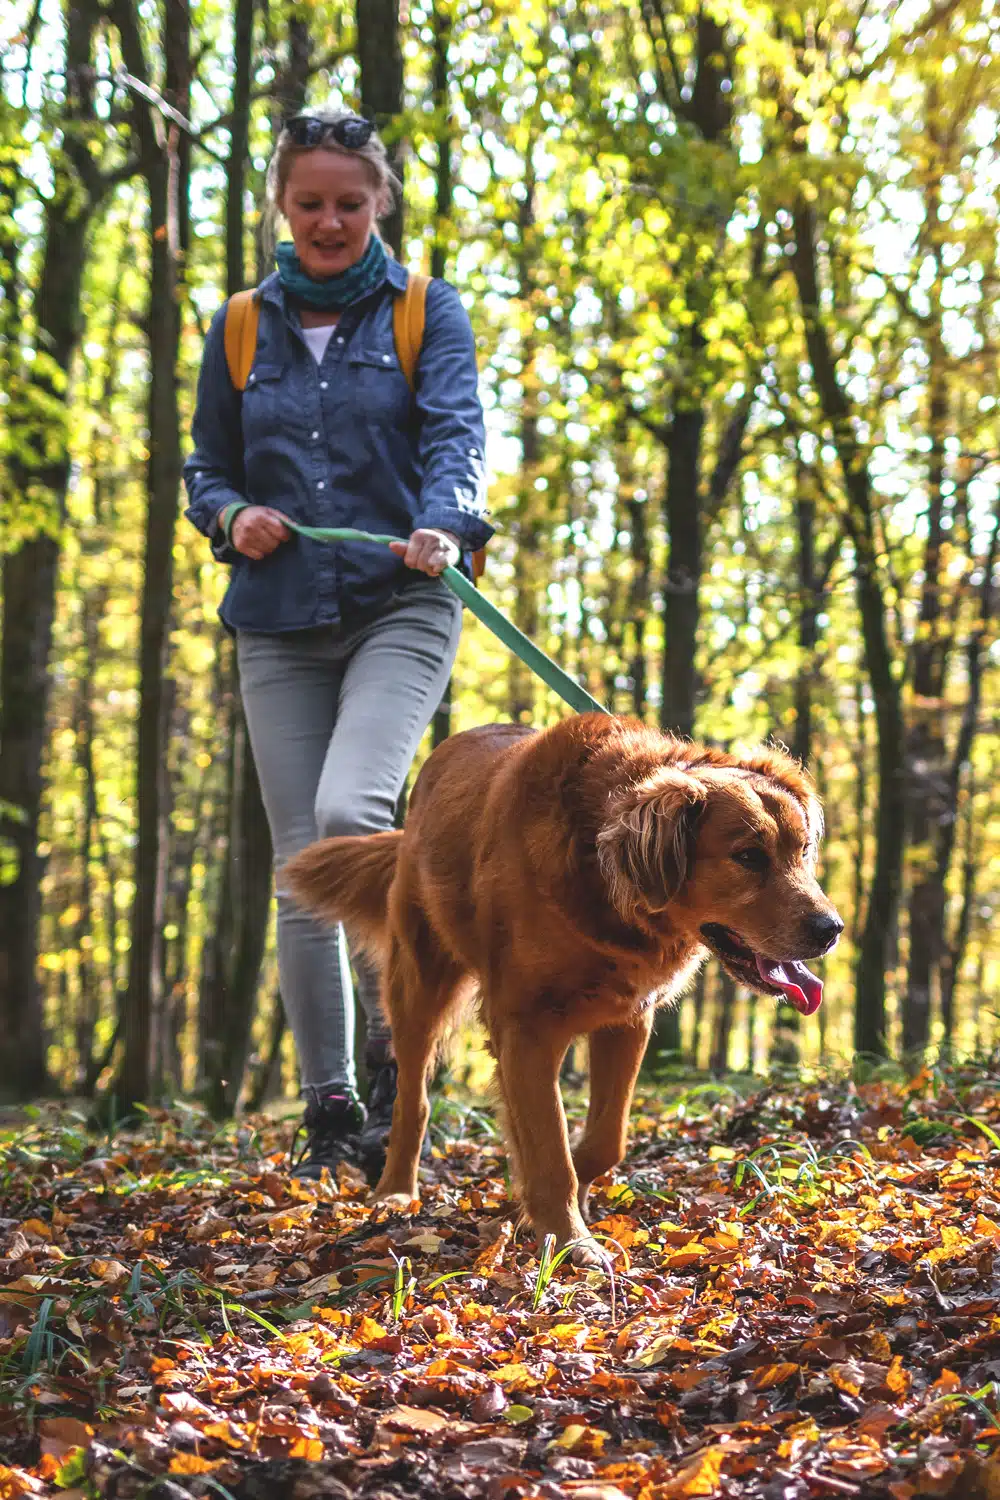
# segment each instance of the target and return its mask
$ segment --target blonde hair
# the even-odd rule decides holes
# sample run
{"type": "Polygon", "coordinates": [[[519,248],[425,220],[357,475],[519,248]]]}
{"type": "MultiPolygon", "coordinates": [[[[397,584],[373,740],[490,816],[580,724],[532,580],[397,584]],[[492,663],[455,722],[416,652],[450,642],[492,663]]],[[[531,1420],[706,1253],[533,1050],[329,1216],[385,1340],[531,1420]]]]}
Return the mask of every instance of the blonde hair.
{"type": "MultiPolygon", "coordinates": [[[[262,253],[267,261],[273,257],[277,239],[278,226],[282,216],[281,202],[295,158],[318,149],[362,161],[369,175],[377,197],[376,215],[382,219],[390,213],[401,190],[401,184],[391,168],[385,146],[375,131],[362,147],[346,148],[329,133],[313,146],[299,146],[284,127],[280,132],[267,168],[265,183],[265,201],[259,227],[259,240],[262,253]]],[[[329,106],[318,106],[301,112],[332,127],[342,121],[358,118],[353,111],[329,106]]]]}

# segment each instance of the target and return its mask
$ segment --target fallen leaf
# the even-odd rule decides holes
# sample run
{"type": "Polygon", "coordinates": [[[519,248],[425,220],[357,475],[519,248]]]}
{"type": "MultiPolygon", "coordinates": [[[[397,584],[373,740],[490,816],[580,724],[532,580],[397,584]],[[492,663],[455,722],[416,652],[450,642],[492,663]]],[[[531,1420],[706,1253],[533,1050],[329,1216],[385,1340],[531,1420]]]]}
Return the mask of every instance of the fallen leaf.
{"type": "Polygon", "coordinates": [[[783,1383],[799,1373],[800,1366],[792,1363],[781,1363],[762,1367],[754,1371],[751,1380],[752,1389],[759,1390],[770,1389],[783,1383]]]}
{"type": "Polygon", "coordinates": [[[209,1473],[216,1469],[224,1467],[228,1460],[224,1459],[210,1460],[192,1453],[180,1453],[171,1458],[168,1471],[172,1473],[193,1475],[209,1473]]]}
{"type": "Polygon", "coordinates": [[[495,1237],[477,1256],[474,1265],[475,1271],[480,1274],[488,1272],[496,1268],[503,1256],[509,1244],[513,1234],[513,1223],[509,1220],[505,1220],[500,1223],[499,1229],[495,1237]]]}
{"type": "Polygon", "coordinates": [[[437,1254],[445,1243],[443,1238],[430,1232],[424,1232],[415,1235],[403,1242],[404,1246],[418,1251],[423,1254],[437,1254]]]}
{"type": "Polygon", "coordinates": [[[39,1423],[38,1428],[42,1452],[53,1455],[60,1459],[73,1449],[88,1446],[95,1435],[95,1428],[73,1416],[43,1418],[39,1423]]]}
{"type": "Polygon", "coordinates": [[[720,1489],[722,1465],[726,1456],[725,1449],[720,1446],[712,1446],[701,1451],[682,1468],[674,1479],[657,1488],[657,1500],[685,1500],[689,1497],[708,1497],[717,1495],[720,1489]]]}
{"type": "Polygon", "coordinates": [[[106,1260],[98,1259],[91,1262],[90,1267],[91,1273],[103,1282],[111,1284],[126,1280],[130,1275],[130,1269],[118,1261],[113,1259],[106,1260]]]}
{"type": "Polygon", "coordinates": [[[504,1420],[513,1426],[522,1425],[534,1418],[534,1410],[522,1404],[513,1403],[507,1407],[503,1415],[504,1420]]]}

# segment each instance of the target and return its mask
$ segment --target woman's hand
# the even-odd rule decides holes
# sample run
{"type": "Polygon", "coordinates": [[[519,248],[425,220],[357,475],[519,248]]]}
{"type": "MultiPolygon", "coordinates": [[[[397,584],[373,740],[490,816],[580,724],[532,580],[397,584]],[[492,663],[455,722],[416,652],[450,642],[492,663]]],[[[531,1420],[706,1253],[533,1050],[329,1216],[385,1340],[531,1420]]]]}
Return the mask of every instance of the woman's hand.
{"type": "Polygon", "coordinates": [[[461,545],[458,538],[448,531],[431,528],[419,528],[412,533],[408,541],[391,542],[391,550],[404,561],[407,566],[424,572],[433,577],[439,576],[446,566],[453,566],[461,557],[461,545]]]}
{"type": "Polygon", "coordinates": [[[280,512],[269,507],[251,505],[240,510],[235,516],[230,531],[230,543],[239,552],[257,561],[270,554],[283,542],[289,539],[290,533],[280,512]]]}

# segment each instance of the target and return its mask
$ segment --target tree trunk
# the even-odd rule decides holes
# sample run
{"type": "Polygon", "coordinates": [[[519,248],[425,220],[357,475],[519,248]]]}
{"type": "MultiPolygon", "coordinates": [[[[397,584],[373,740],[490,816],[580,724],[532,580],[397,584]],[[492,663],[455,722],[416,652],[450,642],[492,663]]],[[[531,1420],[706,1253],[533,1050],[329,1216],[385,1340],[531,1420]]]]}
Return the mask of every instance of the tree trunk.
{"type": "Polygon", "coordinates": [[[940,984],[941,1000],[941,1017],[945,1050],[951,1050],[954,1038],[954,999],[967,947],[976,895],[976,880],[980,866],[981,850],[974,813],[975,803],[975,786],[970,776],[967,792],[967,809],[959,910],[951,940],[944,945],[941,962],[940,984]]]}
{"type": "MultiPolygon", "coordinates": [[[[514,578],[514,622],[531,640],[537,640],[541,622],[538,581],[539,553],[543,545],[544,530],[538,507],[538,491],[534,488],[542,452],[537,395],[537,342],[529,309],[534,288],[533,235],[535,224],[535,177],[532,157],[533,141],[529,140],[525,155],[524,195],[518,204],[518,234],[516,254],[519,299],[524,325],[521,342],[520,460],[516,492],[514,578]]],[[[536,680],[530,670],[512,653],[508,660],[508,712],[512,722],[532,722],[536,698],[536,680]]]]}
{"type": "MultiPolygon", "coordinates": [[[[435,215],[434,238],[431,252],[430,275],[434,278],[443,278],[446,273],[449,247],[448,240],[453,203],[454,167],[452,144],[453,125],[450,112],[448,51],[452,33],[452,21],[449,9],[439,0],[435,0],[432,8],[433,56],[431,95],[434,117],[438,121],[437,156],[435,175],[435,215]]],[[[432,748],[436,748],[450,736],[451,728],[452,682],[450,677],[432,721],[432,748]]]]}
{"type": "MultiPolygon", "coordinates": [[[[907,747],[909,861],[911,874],[908,920],[909,949],[906,990],[903,997],[902,1048],[904,1055],[920,1057],[929,1043],[933,991],[940,963],[946,892],[936,877],[933,847],[942,820],[956,813],[947,803],[946,749],[941,711],[950,642],[941,632],[941,572],[946,469],[945,440],[949,409],[946,370],[947,354],[941,342],[941,265],[938,257],[935,283],[930,296],[932,332],[927,342],[929,370],[928,434],[931,444],[928,462],[927,538],[924,550],[920,616],[913,644],[913,697],[907,747]]],[[[928,197],[930,216],[936,226],[940,186],[932,181],[928,197]]]]}
{"type": "Polygon", "coordinates": [[[702,553],[702,521],[699,507],[701,443],[706,419],[701,409],[676,411],[667,436],[668,469],[664,503],[664,519],[669,542],[669,553],[663,589],[664,651],[660,726],[665,730],[685,737],[694,735],[697,684],[696,657],[702,553]]]}
{"type": "Polygon", "coordinates": [[[855,437],[850,405],[837,379],[834,355],[821,317],[815,242],[815,225],[812,210],[800,202],[793,215],[794,233],[792,264],[804,319],[806,344],[823,415],[830,426],[841,469],[847,501],[845,524],[855,552],[856,591],[866,663],[874,700],[877,737],[878,798],[875,864],[856,969],[855,1051],[883,1057],[886,1053],[886,975],[895,934],[902,870],[905,827],[903,722],[900,683],[894,664],[876,545],[870,479],[866,458],[855,437]]]}
{"type": "MultiPolygon", "coordinates": [[[[385,141],[392,169],[401,184],[404,170],[402,144],[398,131],[403,108],[403,59],[399,28],[399,0],[356,0],[357,40],[361,79],[361,110],[366,117],[374,120],[385,141]]],[[[398,259],[401,254],[403,226],[403,205],[401,195],[390,215],[382,221],[382,234],[398,259]]]]}
{"type": "MultiPolygon", "coordinates": [[[[67,378],[80,333],[80,303],[88,227],[108,188],[91,153],[85,129],[93,114],[91,53],[98,14],[87,4],[66,4],[66,94],[61,155],[56,155],[56,180],[46,206],[43,261],[34,305],[38,345],[45,356],[16,372],[7,393],[22,399],[18,447],[8,460],[7,481],[24,509],[39,505],[39,530],[3,560],[3,638],[0,647],[0,835],[13,849],[17,872],[0,890],[0,1094],[22,1099],[43,1092],[48,1084],[42,1002],[37,963],[43,861],[37,848],[43,794],[50,657],[60,550],[57,534],[63,523],[70,466],[65,413],[69,395],[67,378]]],[[[17,270],[8,255],[4,264],[5,290],[11,287],[17,270]]]]}
{"type": "MultiPolygon", "coordinates": [[[[130,925],[129,969],[124,1018],[125,1048],[121,1093],[125,1110],[151,1097],[154,1032],[161,1007],[159,950],[164,895],[161,853],[162,811],[165,800],[166,675],[173,576],[173,553],[182,467],[177,385],[177,365],[181,328],[182,269],[187,216],[188,147],[176,124],[163,125],[152,107],[140,101],[133,115],[149,197],[150,295],[147,315],[150,371],[148,410],[147,515],[140,634],[140,696],[137,743],[137,837],[134,862],[134,894],[130,925]]],[[[164,95],[181,113],[188,114],[190,13],[184,0],[163,0],[162,33],[165,56],[164,95]]],[[[120,32],[124,60],[132,75],[147,83],[148,75],[134,0],[115,0],[110,10],[120,32]]]]}
{"type": "MultiPolygon", "coordinates": [[[[239,1097],[258,1003],[260,971],[265,948],[272,882],[272,848],[240,695],[235,650],[220,634],[220,649],[225,653],[227,686],[224,712],[228,727],[227,805],[229,814],[213,927],[207,938],[203,968],[201,1073],[206,1102],[212,1114],[220,1118],[233,1113],[239,1097]]],[[[254,0],[235,0],[234,29],[237,40],[232,98],[233,133],[227,167],[227,297],[245,286],[244,160],[249,129],[251,49],[254,0]]]]}
{"type": "MultiPolygon", "coordinates": [[[[794,756],[807,768],[811,762],[813,732],[813,705],[820,598],[816,564],[815,533],[816,509],[815,500],[809,492],[806,468],[796,452],[797,485],[795,506],[798,541],[798,634],[799,660],[794,689],[795,723],[791,749],[794,756]]],[[[780,1003],[775,1014],[771,1038],[770,1061],[773,1066],[796,1067],[800,1059],[801,1014],[792,1006],[780,1003]]]]}
{"type": "Polygon", "coordinates": [[[230,814],[214,929],[207,938],[202,995],[204,1089],[207,1107],[218,1118],[234,1112],[249,1054],[262,964],[265,950],[271,886],[272,847],[235,678],[230,674],[229,719],[232,734],[227,793],[230,814]]]}
{"type": "Polygon", "coordinates": [[[704,963],[698,970],[692,993],[693,1024],[690,1057],[691,1064],[695,1069],[699,1069],[703,1045],[707,1009],[706,1000],[708,968],[704,963]]]}
{"type": "Polygon", "coordinates": [[[716,966],[717,977],[716,990],[718,1001],[716,1016],[716,1028],[709,1065],[713,1074],[720,1075],[728,1071],[730,1046],[735,1014],[737,991],[736,984],[721,966],[716,966]]]}
{"type": "Polygon", "coordinates": [[[958,818],[959,790],[964,769],[971,764],[972,749],[978,725],[986,654],[991,640],[996,601],[994,577],[1000,545],[1000,500],[998,496],[994,509],[992,530],[982,568],[979,621],[970,634],[966,649],[967,692],[961,724],[948,775],[948,805],[952,813],[940,821],[935,856],[935,883],[941,895],[937,914],[941,923],[939,945],[942,956],[941,971],[941,1009],[945,1035],[950,1039],[953,1029],[953,996],[967,941],[978,866],[974,856],[975,843],[973,831],[974,781],[970,770],[967,794],[969,805],[969,831],[963,872],[961,908],[955,935],[950,944],[946,942],[944,928],[946,910],[945,889],[952,858],[958,818]]]}
{"type": "Polygon", "coordinates": [[[631,683],[632,711],[637,718],[645,720],[647,709],[648,681],[646,642],[651,592],[651,552],[648,533],[648,502],[631,497],[628,506],[632,576],[627,608],[628,617],[632,631],[632,652],[628,662],[628,670],[631,683]]]}
{"type": "Polygon", "coordinates": [[[246,1096],[245,1107],[248,1113],[258,1112],[268,1099],[280,1092],[281,1054],[282,1043],[287,1025],[285,1013],[280,994],[276,994],[266,1038],[260,1052],[259,1064],[254,1070],[246,1096]]]}

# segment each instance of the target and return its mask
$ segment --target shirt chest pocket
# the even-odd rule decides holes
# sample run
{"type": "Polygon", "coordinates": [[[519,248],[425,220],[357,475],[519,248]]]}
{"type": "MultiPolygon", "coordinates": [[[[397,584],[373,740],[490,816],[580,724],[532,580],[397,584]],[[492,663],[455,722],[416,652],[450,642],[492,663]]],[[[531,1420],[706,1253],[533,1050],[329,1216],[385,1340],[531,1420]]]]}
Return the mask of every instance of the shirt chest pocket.
{"type": "Polygon", "coordinates": [[[243,393],[242,414],[244,441],[248,448],[278,436],[294,436],[302,422],[302,401],[297,397],[290,367],[285,363],[256,360],[250,373],[243,393]]]}
{"type": "Polygon", "coordinates": [[[352,408],[372,422],[405,424],[410,414],[411,392],[394,353],[375,349],[358,349],[349,351],[347,362],[347,391],[352,408]]]}

